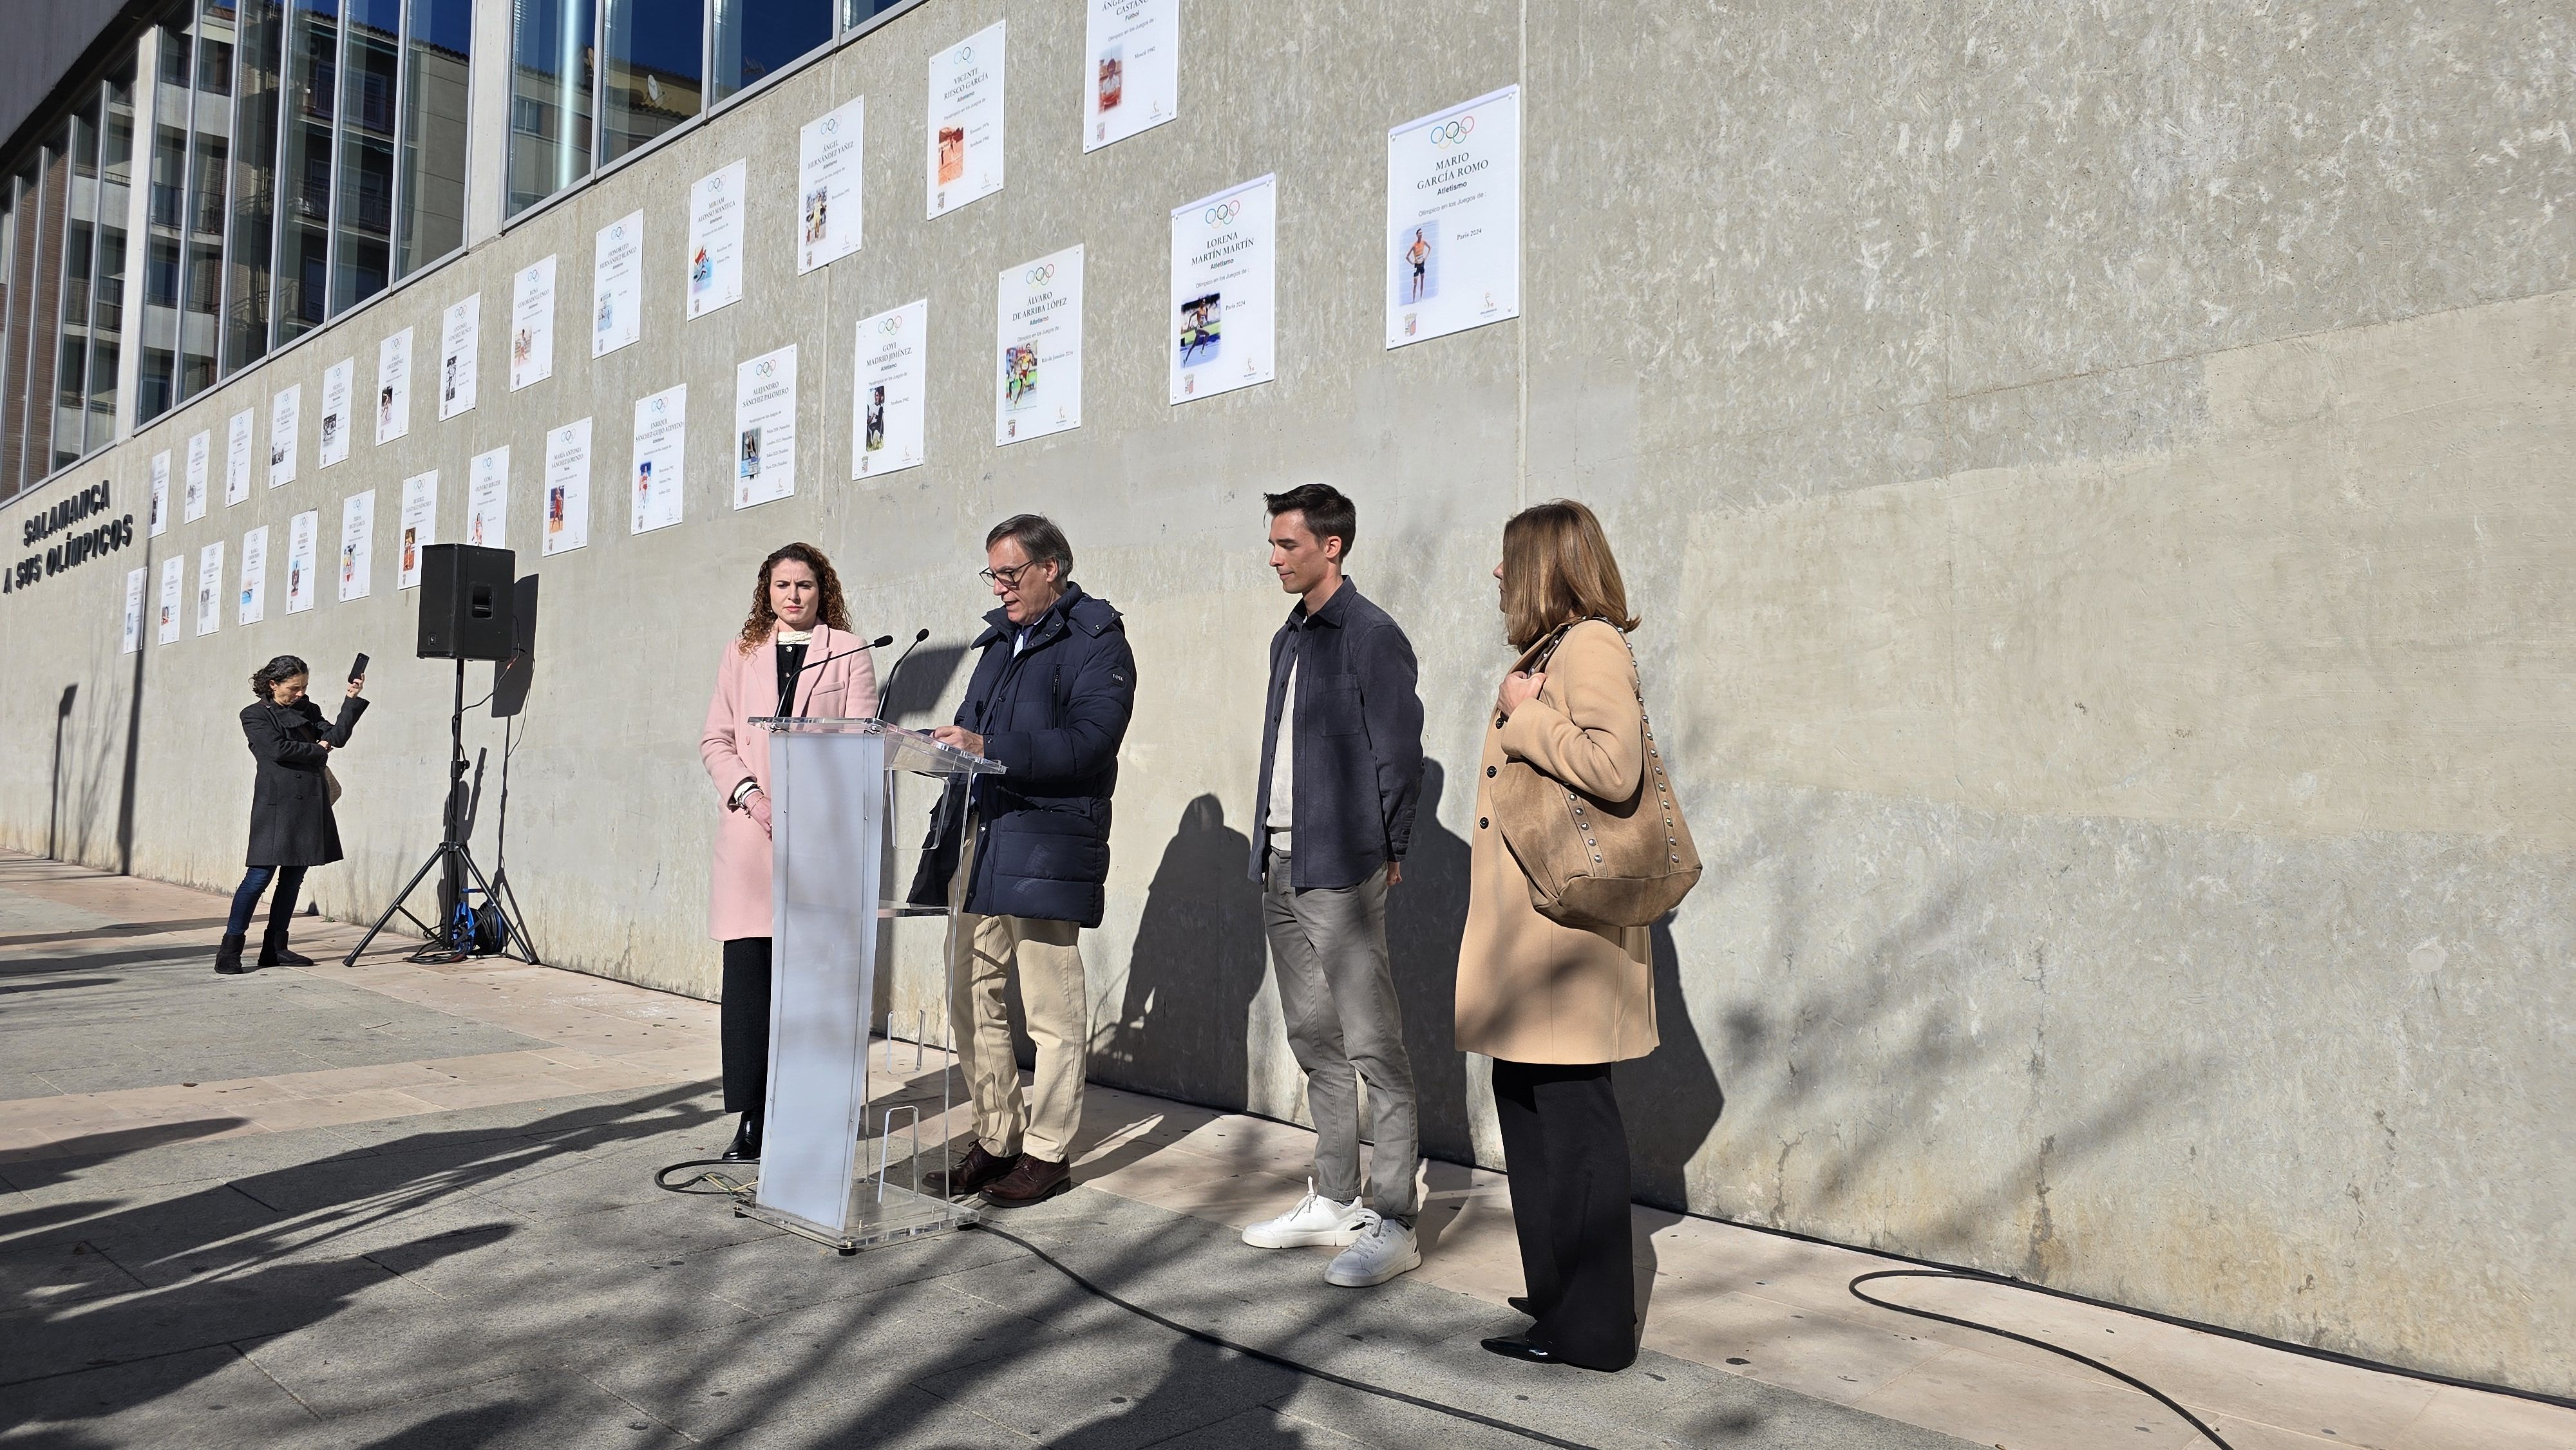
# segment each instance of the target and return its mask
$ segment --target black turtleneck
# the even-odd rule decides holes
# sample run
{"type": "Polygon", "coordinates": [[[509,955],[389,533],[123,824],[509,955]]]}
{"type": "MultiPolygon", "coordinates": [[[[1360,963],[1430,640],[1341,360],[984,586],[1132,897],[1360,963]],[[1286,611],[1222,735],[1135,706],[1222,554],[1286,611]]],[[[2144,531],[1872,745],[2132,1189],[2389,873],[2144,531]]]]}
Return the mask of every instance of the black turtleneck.
{"type": "Polygon", "coordinates": [[[806,642],[782,643],[776,645],[779,698],[777,712],[781,717],[793,715],[798,683],[808,647],[806,642]]]}

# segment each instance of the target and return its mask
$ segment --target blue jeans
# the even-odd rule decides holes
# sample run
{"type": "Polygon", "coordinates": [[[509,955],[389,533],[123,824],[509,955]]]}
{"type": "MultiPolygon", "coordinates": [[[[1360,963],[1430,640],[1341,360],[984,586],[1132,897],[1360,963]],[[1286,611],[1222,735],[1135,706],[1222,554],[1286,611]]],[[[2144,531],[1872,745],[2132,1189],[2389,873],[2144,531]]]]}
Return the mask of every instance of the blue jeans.
{"type": "Polygon", "coordinates": [[[276,886],[269,916],[268,931],[281,934],[287,930],[295,909],[306,866],[252,865],[234,895],[226,930],[227,935],[238,937],[246,935],[249,921],[261,895],[274,878],[276,886]]]}

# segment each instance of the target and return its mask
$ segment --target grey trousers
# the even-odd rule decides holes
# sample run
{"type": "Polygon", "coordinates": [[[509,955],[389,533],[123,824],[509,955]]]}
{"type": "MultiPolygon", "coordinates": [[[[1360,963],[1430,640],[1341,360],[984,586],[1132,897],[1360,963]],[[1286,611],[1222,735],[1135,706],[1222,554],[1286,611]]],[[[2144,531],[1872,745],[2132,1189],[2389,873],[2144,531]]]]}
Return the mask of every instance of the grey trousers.
{"type": "Polygon", "coordinates": [[[1410,1223],[1417,1214],[1418,1121],[1415,1085],[1403,1040],[1400,1007],[1391,976],[1385,931],[1386,871],[1352,888],[1292,891],[1288,856],[1269,855],[1265,872],[1264,919],[1292,1051],[1306,1076],[1309,1107],[1318,1132],[1314,1169],[1317,1193],[1345,1203],[1359,1195],[1359,1080],[1367,1082],[1373,1149],[1367,1205],[1383,1216],[1410,1223]]]}

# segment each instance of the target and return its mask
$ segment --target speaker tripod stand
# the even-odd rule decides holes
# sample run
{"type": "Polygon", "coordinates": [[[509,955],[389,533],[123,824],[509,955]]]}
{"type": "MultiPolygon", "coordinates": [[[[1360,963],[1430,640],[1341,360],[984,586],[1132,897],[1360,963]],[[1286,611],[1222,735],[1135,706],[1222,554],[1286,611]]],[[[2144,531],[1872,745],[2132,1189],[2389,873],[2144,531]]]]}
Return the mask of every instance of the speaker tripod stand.
{"type": "Polygon", "coordinates": [[[522,914],[504,874],[487,879],[474,859],[466,835],[467,818],[462,724],[465,659],[455,661],[455,689],[451,720],[451,753],[443,838],[343,962],[351,967],[397,914],[414,923],[431,943],[445,943],[449,960],[492,954],[514,956],[532,965],[543,965],[519,923],[522,914]],[[441,924],[434,927],[410,911],[407,901],[434,869],[441,871],[439,894],[441,924]],[[467,882],[483,901],[479,913],[467,905],[467,882]],[[484,941],[493,939],[499,944],[485,951],[484,941]]]}

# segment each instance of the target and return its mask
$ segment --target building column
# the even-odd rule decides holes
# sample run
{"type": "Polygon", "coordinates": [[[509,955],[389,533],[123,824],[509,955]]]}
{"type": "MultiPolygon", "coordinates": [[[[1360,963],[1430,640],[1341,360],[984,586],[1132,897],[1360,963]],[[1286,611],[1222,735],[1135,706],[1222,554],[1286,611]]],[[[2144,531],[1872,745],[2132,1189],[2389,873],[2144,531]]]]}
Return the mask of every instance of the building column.
{"type": "Polygon", "coordinates": [[[512,0],[475,0],[472,49],[469,65],[470,83],[465,245],[471,247],[501,231],[506,196],[515,6],[512,0]]]}
{"type": "Polygon", "coordinates": [[[145,281],[150,251],[149,241],[152,150],[156,128],[161,28],[154,25],[145,27],[136,43],[135,76],[131,100],[134,130],[132,173],[128,202],[125,299],[120,318],[113,439],[120,442],[132,436],[135,426],[140,364],[144,346],[145,281]]]}

